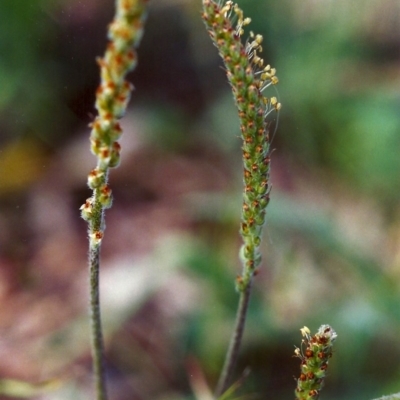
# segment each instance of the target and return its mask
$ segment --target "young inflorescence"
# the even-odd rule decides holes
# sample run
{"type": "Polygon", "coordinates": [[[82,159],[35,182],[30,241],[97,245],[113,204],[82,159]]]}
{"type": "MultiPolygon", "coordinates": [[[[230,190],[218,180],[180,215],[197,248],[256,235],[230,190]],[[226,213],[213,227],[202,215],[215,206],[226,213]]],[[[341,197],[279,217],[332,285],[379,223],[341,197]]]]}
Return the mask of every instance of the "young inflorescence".
{"type": "Polygon", "coordinates": [[[122,133],[119,119],[124,115],[133,87],[125,78],[126,74],[137,65],[137,57],[135,49],[138,45],[143,33],[143,26],[145,15],[145,5],[148,0],[116,0],[116,17],[109,26],[108,35],[109,42],[104,57],[96,59],[100,68],[101,82],[96,92],[96,108],[99,114],[90,125],[91,129],[90,139],[92,152],[97,158],[97,166],[88,174],[88,185],[93,191],[92,197],[88,198],[81,208],[81,216],[89,223],[89,238],[92,246],[100,245],[104,230],[103,211],[112,206],[112,194],[108,182],[108,173],[110,168],[118,167],[120,160],[120,145],[118,141],[122,133]]]}
{"type": "Polygon", "coordinates": [[[264,61],[261,56],[263,37],[250,32],[250,38],[243,44],[241,38],[244,32],[244,27],[251,22],[250,18],[244,18],[243,13],[239,6],[231,1],[227,1],[223,4],[212,0],[203,0],[203,17],[208,31],[223,60],[239,114],[243,142],[244,182],[241,233],[244,242],[241,251],[241,256],[244,266],[242,275],[237,278],[237,289],[242,292],[247,288],[261,261],[261,257],[259,249],[262,230],[265,220],[265,209],[269,202],[270,185],[269,181],[270,159],[270,138],[266,118],[270,113],[279,111],[281,106],[276,97],[269,98],[263,95],[263,91],[270,86],[278,83],[278,79],[275,74],[276,70],[269,65],[264,66],[264,61]]]}
{"type": "Polygon", "coordinates": [[[319,394],[325,380],[329,360],[332,355],[332,350],[333,344],[337,337],[336,332],[328,325],[322,325],[316,334],[311,336],[309,328],[305,327],[300,330],[303,337],[301,348],[295,348],[295,356],[301,359],[301,372],[297,382],[297,386],[295,392],[296,398],[300,400],[315,400],[319,398],[319,394]]]}

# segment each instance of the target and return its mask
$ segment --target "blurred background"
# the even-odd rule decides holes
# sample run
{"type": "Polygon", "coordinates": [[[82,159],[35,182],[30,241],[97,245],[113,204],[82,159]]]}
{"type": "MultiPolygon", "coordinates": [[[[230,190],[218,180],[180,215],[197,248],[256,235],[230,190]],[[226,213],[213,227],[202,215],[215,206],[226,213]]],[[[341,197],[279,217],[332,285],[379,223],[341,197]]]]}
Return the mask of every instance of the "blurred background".
{"type": "MultiPolygon", "coordinates": [[[[305,325],[315,332],[321,324],[330,323],[339,334],[322,399],[369,399],[400,390],[400,5],[399,0],[280,0],[239,0],[246,16],[252,17],[251,30],[264,35],[264,60],[277,68],[280,84],[267,95],[278,96],[282,105],[272,159],[272,190],[263,245],[264,262],[254,287],[237,376],[251,369],[236,395],[251,399],[292,399],[300,361],[292,356],[301,339],[299,329],[305,325]]],[[[240,129],[236,111],[221,63],[200,19],[201,0],[161,0],[151,2],[137,70],[128,77],[136,85],[129,111],[123,120],[122,165],[110,174],[115,205],[106,214],[107,227],[102,250],[101,290],[111,400],[171,400],[204,398],[205,386],[215,387],[233,324],[237,299],[233,282],[241,267],[238,259],[242,180],[240,129]]],[[[88,296],[86,225],[79,215],[79,206],[91,195],[86,185],[86,175],[95,165],[95,158],[89,153],[89,124],[95,114],[94,93],[100,80],[95,58],[103,54],[106,43],[106,28],[114,14],[114,1],[76,0],[0,0],[0,381],[1,399],[17,397],[41,400],[93,399],[87,310],[88,296]]]]}

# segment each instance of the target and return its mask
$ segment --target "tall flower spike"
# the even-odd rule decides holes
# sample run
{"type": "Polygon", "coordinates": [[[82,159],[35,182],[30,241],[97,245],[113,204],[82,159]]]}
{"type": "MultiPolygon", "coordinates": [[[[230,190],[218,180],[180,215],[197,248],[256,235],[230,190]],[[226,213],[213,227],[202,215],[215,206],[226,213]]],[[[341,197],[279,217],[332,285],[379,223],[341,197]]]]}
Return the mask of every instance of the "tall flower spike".
{"type": "Polygon", "coordinates": [[[270,140],[266,118],[270,113],[279,111],[281,105],[275,97],[269,98],[264,96],[263,91],[271,85],[277,84],[276,70],[268,65],[264,66],[264,61],[261,56],[263,36],[250,32],[249,38],[243,44],[241,38],[244,32],[244,27],[251,22],[250,18],[244,18],[243,12],[238,5],[229,0],[223,4],[210,0],[203,0],[203,18],[210,36],[223,60],[238,110],[240,121],[243,144],[244,182],[244,187],[241,228],[240,232],[243,239],[243,244],[240,253],[243,264],[243,273],[237,280],[237,288],[241,293],[247,288],[261,261],[261,257],[259,249],[262,231],[265,220],[265,210],[269,201],[270,185],[269,181],[270,161],[270,140]]]}
{"type": "Polygon", "coordinates": [[[262,36],[251,33],[249,39],[243,44],[241,38],[244,33],[244,27],[250,23],[250,18],[245,18],[239,6],[231,1],[224,2],[211,0],[203,0],[203,17],[207,30],[223,61],[238,111],[243,144],[242,149],[244,169],[243,176],[244,185],[242,213],[240,232],[243,242],[240,253],[243,266],[242,273],[236,278],[236,287],[240,295],[235,325],[224,364],[215,393],[216,399],[228,389],[236,362],[243,334],[251,290],[251,282],[261,261],[260,247],[262,230],[265,220],[265,211],[269,201],[270,140],[266,118],[273,111],[277,112],[281,107],[276,98],[270,99],[264,96],[263,92],[267,87],[278,83],[278,79],[275,75],[275,70],[268,65],[264,67],[264,61],[260,55],[262,50],[262,36]]]}
{"type": "Polygon", "coordinates": [[[99,114],[90,125],[91,129],[90,141],[92,153],[97,157],[97,166],[88,174],[88,185],[94,192],[81,208],[81,216],[88,222],[89,252],[90,295],[92,351],[97,400],[107,400],[106,382],[103,362],[104,354],[100,309],[99,286],[100,250],[105,228],[104,217],[105,210],[112,206],[112,194],[108,182],[109,169],[119,166],[120,156],[120,146],[118,140],[123,132],[118,121],[125,113],[133,86],[125,80],[126,74],[137,65],[137,57],[135,49],[138,45],[142,36],[145,17],[145,6],[148,0],[116,0],[116,13],[114,19],[109,26],[108,35],[109,40],[104,57],[97,60],[100,70],[101,81],[96,93],[96,101],[95,106],[99,114]]]}
{"type": "Polygon", "coordinates": [[[315,400],[319,398],[319,394],[322,389],[328,366],[329,360],[332,355],[332,350],[333,344],[337,337],[336,332],[328,325],[322,325],[314,336],[311,336],[310,331],[307,327],[300,329],[303,337],[301,349],[296,347],[295,352],[295,356],[301,359],[301,371],[300,376],[297,380],[297,386],[295,392],[296,398],[300,400],[315,400]]]}

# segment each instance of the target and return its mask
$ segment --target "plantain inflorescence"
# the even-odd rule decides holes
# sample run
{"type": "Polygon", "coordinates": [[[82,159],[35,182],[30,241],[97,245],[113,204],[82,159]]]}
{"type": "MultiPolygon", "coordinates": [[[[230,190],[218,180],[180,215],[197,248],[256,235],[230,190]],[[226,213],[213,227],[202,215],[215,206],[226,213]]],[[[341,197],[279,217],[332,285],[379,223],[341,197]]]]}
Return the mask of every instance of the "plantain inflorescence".
{"type": "Polygon", "coordinates": [[[104,360],[104,349],[100,305],[99,283],[100,263],[100,250],[105,228],[104,215],[106,210],[112,206],[112,193],[108,181],[109,169],[119,166],[121,146],[118,141],[122,133],[122,129],[119,121],[125,113],[133,86],[126,79],[126,74],[136,66],[137,62],[136,49],[143,34],[143,26],[146,15],[146,7],[147,0],[116,0],[116,14],[108,29],[108,42],[104,57],[97,59],[100,70],[101,81],[96,93],[96,101],[95,105],[98,115],[90,125],[91,129],[90,141],[92,153],[97,157],[97,165],[88,175],[88,186],[93,192],[91,197],[87,199],[80,209],[82,218],[88,222],[89,250],[90,306],[91,331],[93,364],[97,400],[107,400],[106,382],[104,360]]]}
{"type": "Polygon", "coordinates": [[[327,371],[329,360],[332,355],[332,348],[337,336],[336,332],[328,325],[322,325],[316,334],[311,336],[309,328],[305,327],[300,330],[303,337],[302,344],[302,348],[295,348],[295,356],[301,359],[301,372],[297,382],[295,393],[297,400],[315,400],[319,398],[319,393],[322,388],[327,371]]]}
{"type": "Polygon", "coordinates": [[[121,147],[118,141],[122,133],[119,119],[124,115],[133,87],[125,78],[127,73],[136,67],[137,61],[136,49],[143,34],[143,27],[145,16],[145,6],[148,0],[116,0],[116,16],[109,26],[108,35],[109,40],[104,57],[96,59],[100,68],[101,81],[96,93],[96,107],[98,114],[94,121],[90,124],[91,130],[90,140],[92,153],[97,157],[97,166],[88,174],[88,186],[93,190],[93,194],[81,208],[81,216],[89,223],[89,239],[92,246],[99,246],[103,237],[104,223],[104,210],[112,206],[112,194],[107,182],[109,169],[117,167],[120,161],[120,153],[121,147]]]}
{"type": "Polygon", "coordinates": [[[239,6],[231,1],[223,3],[210,0],[203,0],[203,12],[202,16],[210,36],[219,53],[222,58],[238,111],[241,129],[244,170],[243,176],[244,186],[241,227],[240,232],[243,239],[243,244],[240,252],[243,265],[243,274],[237,278],[237,288],[241,293],[248,287],[261,261],[260,246],[262,230],[265,220],[265,210],[269,202],[270,186],[269,180],[270,162],[270,145],[269,124],[266,118],[271,112],[278,112],[281,106],[276,97],[267,98],[263,93],[265,89],[278,83],[275,69],[268,65],[264,65],[264,61],[261,56],[263,36],[250,32],[248,39],[243,44],[242,39],[244,27],[251,22],[250,18],[244,18],[243,13],[239,6]]]}

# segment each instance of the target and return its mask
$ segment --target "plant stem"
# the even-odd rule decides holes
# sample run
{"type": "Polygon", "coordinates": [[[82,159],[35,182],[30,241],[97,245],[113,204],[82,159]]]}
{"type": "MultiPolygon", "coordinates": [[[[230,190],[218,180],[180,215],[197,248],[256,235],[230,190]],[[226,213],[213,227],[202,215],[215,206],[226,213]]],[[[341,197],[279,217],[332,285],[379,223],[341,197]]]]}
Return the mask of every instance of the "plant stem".
{"type": "Polygon", "coordinates": [[[106,378],[105,374],[104,357],[104,348],[101,318],[100,304],[99,281],[100,257],[100,246],[91,246],[89,253],[89,265],[90,287],[90,310],[91,332],[91,338],[94,374],[95,381],[96,395],[96,400],[107,400],[106,378]]]}
{"type": "Polygon", "coordinates": [[[234,329],[231,338],[230,343],[223,367],[215,392],[215,397],[218,398],[224,393],[229,386],[236,363],[243,335],[251,291],[251,280],[246,288],[240,294],[234,329]]]}

